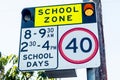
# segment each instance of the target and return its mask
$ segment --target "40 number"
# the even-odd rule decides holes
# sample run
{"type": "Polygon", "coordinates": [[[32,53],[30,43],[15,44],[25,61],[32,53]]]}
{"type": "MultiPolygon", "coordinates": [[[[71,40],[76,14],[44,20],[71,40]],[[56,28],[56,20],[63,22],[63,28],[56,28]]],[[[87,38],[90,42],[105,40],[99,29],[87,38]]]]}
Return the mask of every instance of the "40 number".
{"type": "Polygon", "coordinates": [[[76,53],[78,48],[79,47],[80,47],[81,51],[85,53],[90,52],[92,48],[92,42],[90,38],[86,37],[82,38],[81,40],[79,44],[78,42],[79,46],[77,45],[77,39],[75,38],[72,39],[65,48],[66,50],[71,49],[69,50],[73,50],[73,53],[76,53]],[[88,44],[88,48],[85,48],[85,44],[84,46],[85,42],[88,42],[89,46],[88,44]]]}

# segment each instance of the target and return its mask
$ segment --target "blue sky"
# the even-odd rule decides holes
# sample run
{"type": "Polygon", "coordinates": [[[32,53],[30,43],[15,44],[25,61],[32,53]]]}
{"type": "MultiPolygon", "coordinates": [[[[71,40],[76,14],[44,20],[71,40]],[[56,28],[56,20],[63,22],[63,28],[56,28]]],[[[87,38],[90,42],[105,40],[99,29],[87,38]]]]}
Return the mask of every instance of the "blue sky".
{"type": "MultiPolygon", "coordinates": [[[[21,19],[21,12],[23,8],[28,7],[42,6],[47,5],[55,5],[62,4],[75,3],[82,2],[82,0],[52,0],[48,1],[42,0],[18,0],[20,1],[14,0],[4,0],[0,2],[0,20],[1,24],[0,29],[0,51],[1,51],[3,55],[14,54],[18,54],[19,46],[20,35],[21,19]]],[[[107,65],[108,79],[111,80],[118,80],[119,78],[119,73],[118,73],[120,66],[120,64],[118,63],[120,59],[119,56],[120,56],[119,49],[120,42],[119,33],[120,35],[119,27],[120,11],[119,6],[120,8],[120,0],[102,0],[102,7],[103,21],[104,31],[105,45],[106,53],[107,65]]],[[[81,78],[81,80],[85,79],[86,75],[85,74],[85,69],[83,69],[76,72],[80,73],[78,74],[81,75],[76,80],[81,78]],[[82,74],[82,77],[80,77],[81,76],[82,74]]]]}

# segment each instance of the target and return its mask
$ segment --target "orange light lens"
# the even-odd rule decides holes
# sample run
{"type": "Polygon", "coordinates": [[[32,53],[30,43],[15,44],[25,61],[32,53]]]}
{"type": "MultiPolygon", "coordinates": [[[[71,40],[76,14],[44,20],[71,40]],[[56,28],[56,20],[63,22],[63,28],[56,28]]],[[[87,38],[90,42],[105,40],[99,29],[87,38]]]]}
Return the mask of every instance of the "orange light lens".
{"type": "Polygon", "coordinates": [[[92,9],[88,9],[85,11],[85,15],[88,16],[92,16],[93,14],[94,13],[92,9]]]}
{"type": "Polygon", "coordinates": [[[86,17],[87,16],[92,16],[94,12],[94,8],[92,4],[85,4],[84,9],[86,17]]]}

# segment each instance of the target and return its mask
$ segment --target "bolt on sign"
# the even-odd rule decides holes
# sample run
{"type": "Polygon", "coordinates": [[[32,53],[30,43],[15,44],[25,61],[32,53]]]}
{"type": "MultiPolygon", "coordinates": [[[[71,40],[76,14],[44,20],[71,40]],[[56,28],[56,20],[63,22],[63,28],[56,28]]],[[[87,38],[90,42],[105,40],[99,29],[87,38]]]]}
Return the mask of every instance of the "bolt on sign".
{"type": "Polygon", "coordinates": [[[58,5],[37,7],[27,8],[23,9],[22,13],[22,17],[21,30],[20,37],[19,56],[19,65],[18,63],[19,70],[24,71],[39,70],[64,69],[83,68],[87,68],[98,67],[100,64],[99,44],[98,35],[98,28],[96,20],[96,15],[95,4],[90,2],[88,3],[82,3],[70,4],[58,5]]]}

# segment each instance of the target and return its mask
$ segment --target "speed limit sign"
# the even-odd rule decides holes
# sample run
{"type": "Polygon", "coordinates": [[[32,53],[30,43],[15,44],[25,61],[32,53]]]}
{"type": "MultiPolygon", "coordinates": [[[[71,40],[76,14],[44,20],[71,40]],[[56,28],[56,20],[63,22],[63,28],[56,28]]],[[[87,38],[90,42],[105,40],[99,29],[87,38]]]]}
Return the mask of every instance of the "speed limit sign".
{"type": "Polygon", "coordinates": [[[94,33],[87,29],[83,28],[73,28],[69,30],[63,34],[60,40],[59,45],[59,49],[62,57],[68,61],[72,63],[79,64],[81,64],[87,62],[93,58],[96,54],[98,50],[98,42],[97,38],[94,33]],[[75,34],[79,34],[76,36],[70,37],[75,34]],[[78,59],[73,57],[76,55],[78,58],[78,59]],[[72,55],[69,55],[70,54],[72,55]]]}
{"type": "Polygon", "coordinates": [[[63,64],[59,64],[65,67],[70,68],[72,65],[73,69],[74,67],[78,68],[83,67],[95,67],[100,65],[99,60],[100,60],[99,57],[99,46],[98,37],[97,24],[95,23],[93,24],[86,24],[88,25],[84,24],[78,25],[60,26],[65,28],[63,30],[61,27],[60,36],[61,36],[59,42],[59,47],[60,57],[61,55],[60,60],[61,62],[59,63],[65,63],[63,64]],[[91,29],[91,27],[94,27],[94,29],[91,29]],[[67,66],[64,66],[64,64],[67,64],[67,66]]]}

